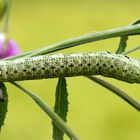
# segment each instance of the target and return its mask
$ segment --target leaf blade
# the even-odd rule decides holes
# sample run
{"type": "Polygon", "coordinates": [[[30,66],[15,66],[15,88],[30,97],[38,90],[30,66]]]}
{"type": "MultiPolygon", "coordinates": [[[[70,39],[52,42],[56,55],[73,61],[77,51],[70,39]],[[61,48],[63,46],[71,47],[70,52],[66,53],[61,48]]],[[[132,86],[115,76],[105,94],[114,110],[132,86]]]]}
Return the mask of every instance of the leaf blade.
{"type": "Polygon", "coordinates": [[[0,131],[1,129],[4,124],[4,123],[6,116],[8,104],[8,96],[6,88],[4,84],[2,83],[0,83],[0,131]]]}
{"type": "Polygon", "coordinates": [[[25,88],[19,84],[15,82],[10,82],[11,84],[18,88],[26,94],[31,97],[33,101],[35,101],[38,106],[47,114],[60,129],[72,140],[79,140],[79,138],[71,128],[52,110],[54,109],[52,109],[39,97],[34,93],[29,90],[25,88]]]}
{"type": "Polygon", "coordinates": [[[128,95],[127,93],[116,86],[98,77],[94,76],[86,76],[86,77],[102,86],[103,87],[109,90],[120,97],[129,104],[133,107],[139,111],[140,111],[140,102],[138,101],[134,98],[128,95]]]}
{"type": "MultiPolygon", "coordinates": [[[[60,77],[56,88],[55,103],[54,110],[65,122],[67,121],[66,116],[67,118],[68,106],[68,97],[67,99],[68,95],[67,88],[66,79],[63,77],[61,77],[61,79],[60,77]]],[[[53,123],[53,139],[56,140],[63,140],[64,133],[53,123]]]]}

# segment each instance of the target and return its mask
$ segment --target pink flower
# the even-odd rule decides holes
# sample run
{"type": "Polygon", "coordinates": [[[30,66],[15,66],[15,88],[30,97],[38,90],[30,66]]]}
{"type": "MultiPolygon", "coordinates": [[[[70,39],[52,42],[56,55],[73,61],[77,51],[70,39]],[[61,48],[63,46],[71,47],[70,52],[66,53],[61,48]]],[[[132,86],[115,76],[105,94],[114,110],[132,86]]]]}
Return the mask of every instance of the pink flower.
{"type": "Polygon", "coordinates": [[[6,46],[5,41],[6,40],[5,35],[2,33],[0,33],[0,59],[15,55],[22,53],[21,52],[21,51],[17,44],[13,39],[9,39],[8,43],[7,44],[6,46]]]}

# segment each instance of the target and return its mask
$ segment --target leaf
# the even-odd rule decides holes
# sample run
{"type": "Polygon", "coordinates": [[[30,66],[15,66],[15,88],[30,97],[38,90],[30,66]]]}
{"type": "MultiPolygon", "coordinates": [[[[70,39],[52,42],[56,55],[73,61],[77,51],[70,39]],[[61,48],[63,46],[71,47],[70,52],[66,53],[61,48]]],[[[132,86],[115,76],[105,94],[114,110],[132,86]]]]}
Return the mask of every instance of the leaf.
{"type": "Polygon", "coordinates": [[[127,50],[129,51],[122,53],[125,55],[129,54],[138,50],[140,50],[140,46],[135,46],[137,47],[132,47],[134,48],[127,50]]]}
{"type": "Polygon", "coordinates": [[[131,25],[133,25],[140,24],[140,19],[137,20],[130,24],[131,25]]]}
{"type": "Polygon", "coordinates": [[[140,111],[140,102],[138,101],[134,98],[130,96],[124,91],[112,84],[98,77],[94,76],[86,76],[86,77],[102,86],[114,93],[120,97],[125,101],[131,105],[133,107],[139,111],[140,111]]]}
{"type": "MultiPolygon", "coordinates": [[[[56,88],[55,103],[54,111],[66,122],[66,118],[68,110],[68,97],[67,99],[68,95],[67,88],[66,79],[63,77],[61,77],[61,79],[60,77],[56,88]]],[[[64,134],[53,122],[53,139],[56,140],[63,140],[63,136],[64,134]]]]}
{"type": "Polygon", "coordinates": [[[8,96],[6,88],[4,84],[2,83],[0,83],[0,131],[2,126],[3,126],[5,118],[6,118],[7,109],[8,105],[8,96]]]}
{"type": "Polygon", "coordinates": [[[107,39],[114,38],[127,35],[133,35],[140,34],[140,26],[135,26],[135,25],[133,26],[129,26],[113,29],[106,30],[98,32],[94,32],[89,34],[87,34],[77,37],[62,41],[55,44],[53,44],[49,46],[47,46],[43,48],[35,50],[31,52],[25,53],[21,55],[15,56],[8,58],[4,59],[6,60],[10,60],[22,57],[22,56],[26,57],[25,56],[31,57],[41,55],[47,54],[61,50],[69,48],[80,45],[92,42],[103,40],[107,39]]]}
{"type": "Polygon", "coordinates": [[[58,128],[59,126],[61,130],[64,131],[65,134],[72,140],[79,140],[79,138],[67,124],[55,113],[53,109],[52,109],[39,97],[34,93],[24,87],[19,84],[15,82],[10,82],[11,84],[18,88],[26,94],[31,97],[33,101],[35,101],[40,108],[52,119],[55,124],[57,124],[58,128]]]}

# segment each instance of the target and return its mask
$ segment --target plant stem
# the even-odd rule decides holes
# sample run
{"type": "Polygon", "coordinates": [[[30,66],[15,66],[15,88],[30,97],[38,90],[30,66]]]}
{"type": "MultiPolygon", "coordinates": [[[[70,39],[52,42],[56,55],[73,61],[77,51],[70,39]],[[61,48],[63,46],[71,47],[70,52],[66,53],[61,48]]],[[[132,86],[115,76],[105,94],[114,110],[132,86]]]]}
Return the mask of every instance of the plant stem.
{"type": "Polygon", "coordinates": [[[127,93],[115,86],[107,82],[106,81],[99,78],[95,76],[85,76],[88,78],[92,80],[93,81],[94,81],[99,84],[111,91],[123,99],[128,103],[138,110],[139,112],[140,110],[140,102],[139,102],[133,98],[128,95],[127,93]]]}
{"type": "Polygon", "coordinates": [[[121,37],[120,41],[119,46],[115,53],[118,54],[120,54],[124,52],[127,45],[128,36],[121,36],[121,37]]]}
{"type": "MultiPolygon", "coordinates": [[[[35,50],[36,51],[31,51],[31,53],[29,52],[28,51],[27,56],[35,56],[39,55],[46,54],[60,50],[61,50],[75,46],[92,42],[106,39],[118,37],[123,36],[127,35],[126,36],[138,34],[140,33],[140,24],[137,24],[132,26],[127,26],[119,28],[112,29],[94,33],[87,34],[74,38],[59,42],[55,44],[51,45],[50,46],[35,50]]],[[[18,58],[24,56],[25,58],[26,54],[20,54],[22,55],[14,56],[12,57],[8,59],[8,58],[4,60],[10,60],[18,58]]]]}
{"type": "Polygon", "coordinates": [[[75,46],[91,42],[102,40],[106,39],[111,38],[127,35],[131,34],[140,33],[140,25],[135,25],[133,26],[129,26],[113,29],[99,32],[88,34],[78,37],[64,41],[61,42],[47,47],[48,48],[43,48],[29,55],[30,56],[35,56],[44,54],[49,53],[63,49],[64,49],[75,46]]]}
{"type": "Polygon", "coordinates": [[[122,54],[126,55],[131,53],[140,49],[140,46],[137,46],[123,53],[122,54]]]}
{"type": "Polygon", "coordinates": [[[66,133],[67,136],[72,140],[79,140],[78,136],[70,129],[67,125],[54,111],[41,99],[36,95],[30,91],[19,85],[18,83],[14,82],[9,82],[24,92],[32,98],[44,112],[48,115],[57,126],[58,127],[65,133],[66,133]]]}
{"type": "Polygon", "coordinates": [[[6,11],[6,15],[4,23],[5,21],[4,26],[4,28],[3,29],[7,36],[9,33],[9,21],[10,17],[9,19],[11,7],[11,0],[6,0],[6,6],[7,4],[6,11]]]}

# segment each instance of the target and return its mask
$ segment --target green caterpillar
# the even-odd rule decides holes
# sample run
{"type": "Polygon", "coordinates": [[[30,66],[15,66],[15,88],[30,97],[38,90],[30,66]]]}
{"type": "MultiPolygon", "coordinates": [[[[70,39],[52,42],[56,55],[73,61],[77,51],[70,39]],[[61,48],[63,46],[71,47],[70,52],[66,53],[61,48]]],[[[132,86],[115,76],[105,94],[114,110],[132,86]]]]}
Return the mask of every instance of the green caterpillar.
{"type": "Polygon", "coordinates": [[[61,77],[69,77],[73,76],[90,75],[101,75],[106,77],[110,77],[131,83],[140,83],[140,63],[138,59],[130,58],[127,56],[122,55],[118,54],[114,54],[109,52],[98,52],[94,53],[88,53],[68,54],[46,55],[39,56],[30,58],[25,58],[9,61],[0,61],[0,82],[13,81],[27,80],[36,79],[50,78],[61,77]]]}

